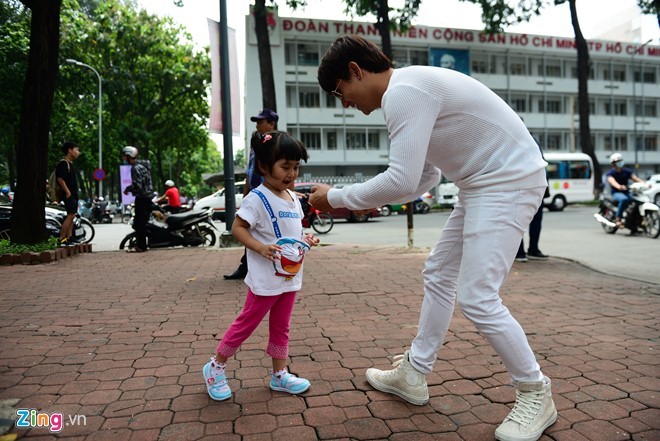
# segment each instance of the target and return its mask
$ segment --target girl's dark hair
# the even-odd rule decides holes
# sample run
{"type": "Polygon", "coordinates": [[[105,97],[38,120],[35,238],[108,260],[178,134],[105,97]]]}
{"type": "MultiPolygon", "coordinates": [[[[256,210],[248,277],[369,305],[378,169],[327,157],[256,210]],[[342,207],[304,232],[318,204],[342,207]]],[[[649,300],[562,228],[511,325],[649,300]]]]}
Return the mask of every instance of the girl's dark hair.
{"type": "MultiPolygon", "coordinates": [[[[262,166],[271,172],[273,166],[278,160],[282,159],[307,162],[308,158],[307,150],[302,142],[295,139],[290,136],[285,132],[279,131],[273,131],[262,134],[254,132],[251,139],[251,147],[255,155],[256,164],[262,166]]],[[[255,170],[260,172],[259,167],[255,167],[255,170]]]]}
{"type": "Polygon", "coordinates": [[[67,155],[69,150],[74,148],[77,147],[78,147],[76,143],[70,142],[66,142],[62,145],[61,150],[64,155],[67,155]]]}
{"type": "Polygon", "coordinates": [[[325,53],[317,71],[317,78],[320,86],[327,92],[333,91],[337,83],[340,79],[347,80],[349,76],[348,64],[352,61],[358,64],[360,68],[373,73],[380,73],[394,67],[392,62],[377,45],[357,35],[346,35],[336,39],[325,53]]]}

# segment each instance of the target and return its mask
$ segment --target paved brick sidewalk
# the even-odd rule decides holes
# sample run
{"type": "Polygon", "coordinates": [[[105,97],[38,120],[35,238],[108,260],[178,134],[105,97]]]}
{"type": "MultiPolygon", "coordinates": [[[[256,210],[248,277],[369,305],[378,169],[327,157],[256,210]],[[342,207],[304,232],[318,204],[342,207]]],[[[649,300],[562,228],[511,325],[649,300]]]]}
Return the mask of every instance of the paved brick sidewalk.
{"type": "MultiPolygon", "coordinates": [[[[233,399],[218,403],[207,396],[200,369],[214,351],[218,339],[240,309],[246,292],[243,282],[222,280],[222,274],[233,271],[243,250],[172,249],[133,255],[122,253],[95,253],[47,265],[0,267],[0,400],[21,399],[16,407],[63,414],[65,422],[79,414],[86,416],[86,425],[67,425],[56,435],[45,428],[12,431],[32,440],[280,440],[490,440],[514,400],[514,391],[498,357],[458,310],[430,381],[430,404],[419,407],[371,389],[363,377],[367,367],[389,368],[388,357],[405,351],[415,333],[422,296],[420,273],[426,253],[393,249],[332,246],[315,250],[306,261],[305,283],[294,312],[290,344],[291,370],[313,381],[311,390],[298,397],[270,391],[266,381],[270,359],[263,354],[268,329],[263,324],[229,363],[233,399]]],[[[660,440],[660,324],[660,287],[604,275],[572,263],[554,259],[544,262],[516,263],[501,293],[505,302],[524,327],[545,373],[551,378],[559,419],[542,440],[660,440]]]]}

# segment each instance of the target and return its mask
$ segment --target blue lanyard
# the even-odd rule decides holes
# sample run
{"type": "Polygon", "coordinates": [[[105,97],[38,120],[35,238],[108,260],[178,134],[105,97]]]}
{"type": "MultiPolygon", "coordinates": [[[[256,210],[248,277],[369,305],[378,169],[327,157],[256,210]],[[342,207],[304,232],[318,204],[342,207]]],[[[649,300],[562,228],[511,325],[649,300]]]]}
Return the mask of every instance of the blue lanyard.
{"type": "Polygon", "coordinates": [[[277,220],[276,216],[274,215],[273,211],[269,202],[263,193],[257,189],[253,189],[252,192],[256,193],[261,199],[271,219],[275,233],[276,237],[279,239],[282,237],[277,220]]]}

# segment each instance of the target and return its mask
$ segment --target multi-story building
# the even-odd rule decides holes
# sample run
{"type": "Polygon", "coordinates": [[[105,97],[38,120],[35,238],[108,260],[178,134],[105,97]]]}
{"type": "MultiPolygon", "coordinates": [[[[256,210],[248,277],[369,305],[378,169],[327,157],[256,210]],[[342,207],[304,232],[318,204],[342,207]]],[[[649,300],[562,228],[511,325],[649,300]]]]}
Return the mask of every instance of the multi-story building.
{"type": "MultiPolygon", "coordinates": [[[[539,138],[545,151],[579,152],[579,120],[577,108],[577,55],[573,39],[567,38],[512,33],[489,35],[477,30],[415,26],[406,32],[392,34],[393,56],[396,67],[418,64],[450,67],[473,76],[497,93],[521,116],[532,133],[539,138]]],[[[333,176],[344,177],[348,180],[374,175],[386,169],[388,158],[388,136],[380,110],[367,117],[355,109],[344,109],[339,101],[322,90],[316,81],[316,70],[325,51],[336,37],[347,34],[357,34],[381,44],[374,23],[279,17],[274,16],[271,21],[271,43],[278,112],[280,116],[279,127],[304,141],[310,153],[310,161],[303,167],[307,179],[333,176]]],[[[588,86],[589,91],[591,136],[598,160],[607,171],[609,155],[616,151],[623,153],[628,164],[638,167],[637,174],[644,177],[660,171],[660,108],[660,46],[591,39],[589,46],[591,68],[588,86]]],[[[262,106],[258,55],[252,18],[248,16],[246,47],[246,115],[254,115],[262,106]]]]}

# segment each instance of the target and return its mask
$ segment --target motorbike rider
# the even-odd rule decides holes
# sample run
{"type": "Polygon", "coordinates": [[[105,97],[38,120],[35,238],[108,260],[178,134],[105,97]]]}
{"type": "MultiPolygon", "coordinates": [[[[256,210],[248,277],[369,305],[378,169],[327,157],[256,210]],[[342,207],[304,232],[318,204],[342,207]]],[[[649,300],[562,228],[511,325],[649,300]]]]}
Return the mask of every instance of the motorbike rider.
{"type": "Polygon", "coordinates": [[[108,203],[103,196],[99,196],[99,197],[95,199],[92,208],[91,213],[92,221],[95,222],[101,223],[107,210],[108,203]]]}
{"type": "Polygon", "coordinates": [[[135,215],[133,223],[133,228],[136,234],[136,247],[128,252],[143,252],[147,251],[146,233],[146,228],[151,212],[153,193],[153,187],[150,169],[150,162],[147,160],[138,160],[138,149],[131,146],[126,146],[122,151],[122,156],[131,166],[131,172],[132,184],[125,188],[124,194],[131,193],[135,196],[135,215]]]}
{"type": "Polygon", "coordinates": [[[167,180],[164,184],[167,189],[163,195],[155,201],[157,205],[159,203],[167,201],[167,205],[164,206],[163,209],[171,213],[179,213],[182,209],[180,198],[180,194],[178,189],[172,180],[167,180]]]}
{"type": "Polygon", "coordinates": [[[629,191],[628,184],[630,180],[643,183],[644,181],[638,177],[628,168],[624,167],[624,160],[622,155],[618,152],[610,155],[611,170],[607,173],[606,178],[611,187],[612,199],[618,203],[616,214],[616,222],[617,228],[624,228],[622,217],[624,210],[632,199],[629,191]]]}

